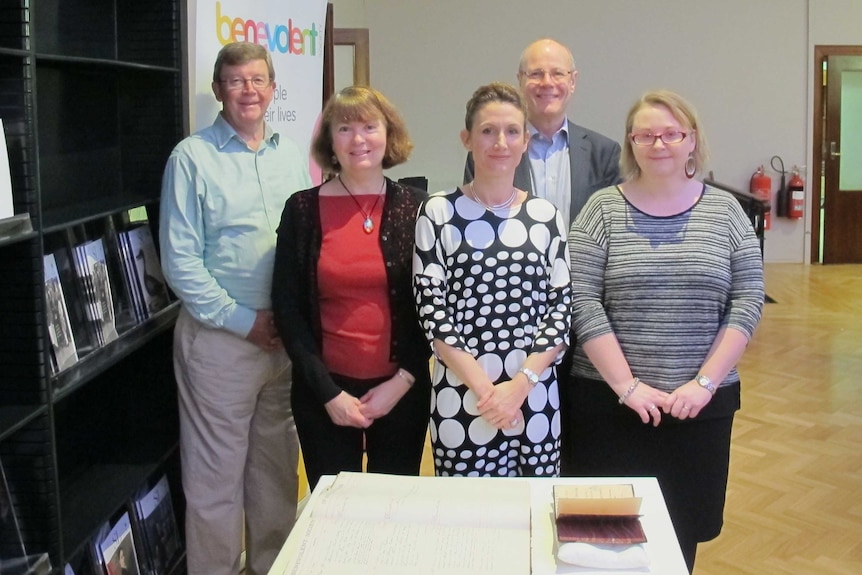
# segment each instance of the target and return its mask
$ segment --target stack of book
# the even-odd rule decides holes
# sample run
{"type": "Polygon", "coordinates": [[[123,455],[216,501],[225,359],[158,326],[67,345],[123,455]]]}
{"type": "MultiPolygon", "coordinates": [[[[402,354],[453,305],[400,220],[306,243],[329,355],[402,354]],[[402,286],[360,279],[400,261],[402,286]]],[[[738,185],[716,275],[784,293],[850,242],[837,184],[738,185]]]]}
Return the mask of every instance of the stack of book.
{"type": "Polygon", "coordinates": [[[75,268],[83,289],[85,299],[84,303],[88,323],[98,345],[104,345],[118,338],[115,318],[112,288],[108,274],[108,269],[103,240],[99,238],[74,247],[75,268]]]}
{"type": "Polygon", "coordinates": [[[138,322],[143,321],[167,306],[170,302],[169,296],[150,229],[146,224],[118,233],[119,249],[125,277],[130,291],[135,317],[138,322]]]}
{"type": "Polygon", "coordinates": [[[66,300],[59,276],[55,254],[49,254],[44,257],[44,266],[46,301],[48,331],[51,344],[51,358],[52,372],[56,373],[71,366],[78,361],[78,355],[66,304],[66,300]]]}
{"type": "Polygon", "coordinates": [[[153,488],[143,491],[134,501],[134,515],[137,521],[141,538],[141,553],[146,572],[152,575],[167,575],[181,557],[183,549],[175,516],[167,477],[163,475],[153,488]]]}
{"type": "Polygon", "coordinates": [[[124,508],[118,512],[114,519],[103,524],[90,541],[87,552],[74,557],[64,568],[64,575],[167,575],[175,570],[182,558],[184,550],[177,521],[175,516],[167,477],[163,475],[154,485],[144,486],[124,508]]]}
{"type": "Polygon", "coordinates": [[[144,224],[118,232],[108,225],[103,236],[57,250],[44,256],[44,274],[48,331],[51,344],[51,372],[56,374],[74,364],[84,355],[117,339],[120,333],[146,320],[169,305],[171,301],[165,282],[153,238],[148,225],[144,224]]]}
{"type": "Polygon", "coordinates": [[[641,544],[647,541],[640,519],[641,498],[635,496],[633,486],[629,484],[612,485],[554,485],[554,520],[558,543],[557,558],[564,563],[600,569],[626,569],[644,567],[649,564],[644,548],[641,544]]]}

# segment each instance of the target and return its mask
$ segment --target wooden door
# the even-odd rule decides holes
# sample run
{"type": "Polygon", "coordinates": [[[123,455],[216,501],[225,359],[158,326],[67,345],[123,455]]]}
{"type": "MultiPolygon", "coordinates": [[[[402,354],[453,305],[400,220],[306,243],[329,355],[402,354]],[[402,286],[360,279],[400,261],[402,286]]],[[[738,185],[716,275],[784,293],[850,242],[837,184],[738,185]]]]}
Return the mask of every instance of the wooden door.
{"type": "Polygon", "coordinates": [[[862,263],[862,56],[833,55],[827,56],[825,118],[823,149],[824,192],[823,199],[823,263],[862,263]]]}

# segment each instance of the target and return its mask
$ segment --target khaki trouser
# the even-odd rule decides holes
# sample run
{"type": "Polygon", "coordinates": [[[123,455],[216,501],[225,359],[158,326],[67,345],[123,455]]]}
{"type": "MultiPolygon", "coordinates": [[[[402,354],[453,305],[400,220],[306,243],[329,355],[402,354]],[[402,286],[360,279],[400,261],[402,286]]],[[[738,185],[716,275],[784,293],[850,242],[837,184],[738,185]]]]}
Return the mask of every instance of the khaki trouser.
{"type": "Polygon", "coordinates": [[[239,570],[245,516],[246,572],[250,575],[266,575],[294,523],[298,488],[297,469],[299,450],[290,404],[290,363],[284,350],[270,353],[227,331],[206,327],[182,309],[175,329],[174,360],[179,400],[182,477],[187,506],[185,519],[188,575],[236,575],[239,570]]]}

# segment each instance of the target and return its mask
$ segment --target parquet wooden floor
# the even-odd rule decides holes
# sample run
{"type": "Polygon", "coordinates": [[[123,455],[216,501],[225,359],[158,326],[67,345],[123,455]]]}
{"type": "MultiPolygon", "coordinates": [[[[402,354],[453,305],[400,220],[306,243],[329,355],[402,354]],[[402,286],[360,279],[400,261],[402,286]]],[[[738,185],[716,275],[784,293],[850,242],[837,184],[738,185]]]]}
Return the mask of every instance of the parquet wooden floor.
{"type": "MultiPolygon", "coordinates": [[[[724,531],[716,540],[700,545],[694,575],[857,575],[862,572],[862,265],[832,266],[785,264],[766,264],[766,289],[776,303],[766,304],[763,319],[740,365],[743,392],[742,407],[735,420],[724,531]]],[[[427,446],[421,474],[434,474],[427,446]]]]}
{"type": "Polygon", "coordinates": [[[766,266],[767,293],[778,302],[765,305],[763,319],[739,367],[742,381],[742,409],[735,420],[724,530],[720,537],[699,547],[695,575],[749,574],[754,575],[846,575],[862,573],[862,381],[862,266],[837,266],[770,264],[766,266]]]}

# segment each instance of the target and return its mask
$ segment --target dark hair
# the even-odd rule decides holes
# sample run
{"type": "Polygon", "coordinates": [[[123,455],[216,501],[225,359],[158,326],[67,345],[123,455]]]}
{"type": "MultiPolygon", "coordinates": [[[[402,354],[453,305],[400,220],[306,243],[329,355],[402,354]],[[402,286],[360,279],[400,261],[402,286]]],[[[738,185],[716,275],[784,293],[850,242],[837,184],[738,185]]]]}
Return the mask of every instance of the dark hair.
{"type": "Polygon", "coordinates": [[[676,120],[687,130],[694,130],[695,147],[693,154],[696,164],[696,170],[700,171],[704,166],[708,158],[708,150],[705,136],[699,122],[695,108],[680,95],[668,90],[657,90],[647,92],[630,108],[626,121],[625,132],[620,161],[622,177],[626,180],[631,180],[640,176],[641,170],[635,159],[630,136],[633,125],[634,116],[643,108],[649,106],[661,106],[667,109],[676,120]]]}
{"type": "Polygon", "coordinates": [[[381,119],[386,126],[386,148],[382,162],[382,168],[387,169],[405,162],[409,157],[413,147],[404,122],[398,111],[383,94],[372,88],[364,86],[349,86],[330,98],[323,110],[320,125],[311,145],[311,152],[318,165],[326,172],[338,172],[338,164],[334,157],[332,136],[331,132],[333,124],[340,122],[365,121],[373,119],[381,119]]]}
{"type": "Polygon", "coordinates": [[[233,42],[222,47],[217,56],[214,67],[213,78],[213,82],[217,83],[221,81],[221,72],[225,66],[232,66],[243,65],[256,60],[264,60],[267,65],[270,81],[275,80],[275,72],[270,53],[262,46],[258,44],[247,42],[233,42]]]}
{"type": "Polygon", "coordinates": [[[496,82],[479,87],[468,101],[466,105],[465,127],[469,132],[472,128],[473,124],[476,115],[482,107],[492,102],[509,103],[521,111],[524,115],[524,126],[526,129],[526,112],[523,101],[519,91],[513,86],[509,84],[500,82],[496,82]]]}

